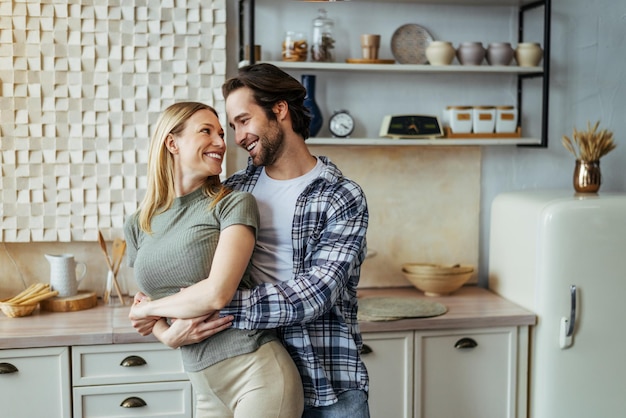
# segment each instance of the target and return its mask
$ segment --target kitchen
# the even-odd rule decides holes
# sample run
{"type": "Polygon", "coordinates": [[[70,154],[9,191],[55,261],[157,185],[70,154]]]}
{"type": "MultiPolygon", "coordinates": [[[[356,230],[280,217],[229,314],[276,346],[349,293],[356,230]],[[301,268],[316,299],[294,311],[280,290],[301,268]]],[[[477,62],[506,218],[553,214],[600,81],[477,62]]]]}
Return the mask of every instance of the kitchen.
{"type": "MultiPolygon", "coordinates": [[[[125,112],[142,108],[149,97],[164,97],[163,103],[150,104],[150,116],[160,110],[167,98],[211,97],[222,114],[223,106],[214,92],[224,75],[233,73],[237,64],[237,4],[232,1],[213,1],[214,12],[201,16],[213,29],[215,51],[211,51],[212,66],[201,59],[188,65],[189,81],[177,70],[163,71],[163,79],[142,80],[139,73],[146,68],[151,74],[156,61],[141,35],[146,31],[139,26],[134,48],[113,48],[107,57],[112,69],[122,61],[133,61],[134,67],[115,70],[111,77],[101,68],[102,39],[86,30],[93,26],[93,33],[123,31],[125,41],[132,37],[127,21],[136,15],[132,6],[112,9],[109,25],[103,28],[96,22],[102,18],[102,4],[96,3],[93,9],[83,6],[84,32],[82,38],[72,31],[68,37],[68,53],[76,54],[75,45],[85,45],[82,59],[75,56],[55,73],[53,81],[59,114],[57,131],[60,138],[55,146],[58,166],[82,157],[87,164],[97,163],[102,172],[93,173],[87,166],[77,173],[56,173],[58,183],[46,188],[46,198],[51,189],[60,190],[55,209],[60,221],[49,226],[19,224],[6,226],[10,208],[29,202],[42,202],[39,169],[47,176],[46,163],[53,146],[37,137],[55,137],[46,130],[38,133],[38,127],[49,127],[49,103],[42,99],[42,120],[24,117],[26,95],[20,89],[40,90],[47,80],[32,81],[23,70],[15,80],[11,68],[19,69],[25,57],[12,58],[13,51],[3,53],[0,72],[3,85],[1,109],[17,109],[13,112],[2,111],[2,164],[3,248],[0,252],[1,298],[22,290],[21,276],[29,280],[48,277],[47,253],[69,252],[88,264],[89,273],[81,287],[101,291],[107,274],[95,236],[98,227],[107,231],[107,241],[118,235],[124,207],[142,185],[130,181],[135,173],[123,171],[119,159],[124,158],[126,171],[142,159],[131,151],[145,141],[148,119],[145,115],[128,122],[125,112]],[[110,112],[99,110],[99,101],[76,100],[74,76],[94,85],[93,97],[105,100],[111,96],[110,112]],[[44,237],[9,239],[7,234],[27,230],[62,231],[51,240],[44,237]],[[77,232],[67,232],[71,213],[85,225],[77,232]],[[82,179],[93,188],[82,195],[74,189],[75,179],[82,179]],[[68,194],[75,201],[88,201],[78,212],[70,212],[68,194]],[[76,139],[93,137],[91,148],[78,150],[76,139]],[[213,87],[185,90],[185,84],[198,85],[197,72],[203,73],[201,85],[213,87]],[[64,81],[71,85],[64,97],[59,91],[64,81]],[[107,172],[106,162],[120,172],[107,172]],[[84,126],[77,129],[76,114],[84,126]],[[22,191],[32,188],[31,198],[22,191]]],[[[560,144],[560,137],[599,119],[614,132],[618,142],[626,130],[625,122],[613,113],[624,108],[620,71],[625,65],[619,49],[625,34],[622,11],[599,3],[577,1],[552,2],[552,34],[549,145],[547,149],[520,148],[513,146],[462,147],[375,147],[349,148],[317,146],[313,152],[330,156],[346,174],[361,183],[368,196],[372,216],[368,240],[377,255],[365,262],[362,287],[406,286],[399,269],[401,262],[417,258],[478,264],[478,284],[487,286],[490,205],[496,195],[503,191],[540,188],[571,188],[572,158],[560,144]]],[[[626,187],[619,168],[624,166],[625,150],[620,146],[602,161],[603,179],[602,191],[624,191],[626,187]]],[[[350,25],[365,25],[375,18],[367,14],[347,20],[335,15],[337,28],[353,35],[353,48],[362,29],[349,30],[350,25]]],[[[16,3],[11,11],[3,5],[2,19],[9,22],[12,12],[18,16],[13,25],[33,24],[32,10],[16,3]]],[[[387,23],[387,40],[394,29],[407,20],[423,24],[436,33],[446,33],[417,16],[387,23]]],[[[227,169],[228,174],[242,166],[246,155],[231,145],[227,169]]],[[[176,59],[178,53],[167,38],[163,40],[162,59],[176,59]]],[[[178,11],[162,17],[165,34],[177,19],[178,11]]],[[[466,35],[457,24],[449,34],[459,41],[466,35]]],[[[184,13],[190,31],[200,18],[184,13]]],[[[5,52],[10,40],[3,25],[1,44],[5,52]]],[[[147,10],[137,3],[136,17],[142,21],[147,10]]],[[[306,22],[313,18],[317,7],[307,7],[306,22]]],[[[327,118],[335,103],[322,103],[327,118]]],[[[42,34],[50,23],[42,19],[42,34]]],[[[278,39],[287,28],[279,28],[278,39]]],[[[327,6],[331,16],[335,5],[327,6]]],[[[62,18],[63,10],[55,11],[62,18]]]]}

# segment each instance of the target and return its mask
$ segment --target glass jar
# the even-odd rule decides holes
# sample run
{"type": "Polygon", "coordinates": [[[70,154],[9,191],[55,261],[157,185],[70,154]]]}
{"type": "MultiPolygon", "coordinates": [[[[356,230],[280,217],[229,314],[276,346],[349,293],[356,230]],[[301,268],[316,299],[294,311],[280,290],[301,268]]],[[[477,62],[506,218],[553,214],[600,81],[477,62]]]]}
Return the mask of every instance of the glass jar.
{"type": "Polygon", "coordinates": [[[333,62],[334,58],[331,50],[334,49],[333,29],[334,25],[333,20],[327,17],[327,13],[325,9],[318,9],[318,16],[313,21],[312,25],[311,48],[311,60],[317,62],[333,62]]]}
{"type": "Polygon", "coordinates": [[[308,53],[308,43],[305,34],[301,32],[287,31],[282,46],[282,61],[306,61],[308,53]]]}

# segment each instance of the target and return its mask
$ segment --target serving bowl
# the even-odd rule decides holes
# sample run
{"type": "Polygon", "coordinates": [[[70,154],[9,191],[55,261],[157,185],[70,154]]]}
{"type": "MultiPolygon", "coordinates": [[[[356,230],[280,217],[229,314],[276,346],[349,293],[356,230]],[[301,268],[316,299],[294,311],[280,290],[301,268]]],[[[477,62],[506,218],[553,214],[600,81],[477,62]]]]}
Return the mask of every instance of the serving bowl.
{"type": "Polygon", "coordinates": [[[414,286],[423,292],[427,296],[446,296],[456,291],[471,278],[474,272],[474,267],[467,265],[443,266],[434,264],[412,263],[406,263],[403,267],[402,272],[405,278],[414,286]]]}

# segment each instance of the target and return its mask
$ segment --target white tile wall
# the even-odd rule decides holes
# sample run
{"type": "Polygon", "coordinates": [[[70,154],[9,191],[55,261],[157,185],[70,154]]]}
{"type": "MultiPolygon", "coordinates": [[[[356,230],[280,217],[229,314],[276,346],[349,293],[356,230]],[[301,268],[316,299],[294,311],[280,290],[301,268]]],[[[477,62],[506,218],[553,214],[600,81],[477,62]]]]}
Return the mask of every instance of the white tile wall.
{"type": "Polygon", "coordinates": [[[78,2],[71,0],[23,1],[0,2],[0,242],[73,241],[96,241],[98,229],[102,229],[107,237],[120,236],[124,217],[136,209],[145,185],[147,149],[151,126],[164,108],[175,101],[190,100],[200,101],[213,105],[224,118],[224,106],[220,89],[226,70],[226,0],[95,0],[78,2]]]}

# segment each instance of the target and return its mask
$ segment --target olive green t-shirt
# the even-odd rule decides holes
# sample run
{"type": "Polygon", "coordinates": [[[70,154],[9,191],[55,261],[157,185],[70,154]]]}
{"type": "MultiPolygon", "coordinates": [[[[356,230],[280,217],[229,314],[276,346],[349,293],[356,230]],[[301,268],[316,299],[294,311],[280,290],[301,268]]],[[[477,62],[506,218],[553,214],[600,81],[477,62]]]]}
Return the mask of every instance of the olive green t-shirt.
{"type": "MultiPolygon", "coordinates": [[[[213,198],[207,196],[199,189],[190,194],[177,198],[170,209],[153,217],[151,224],[152,234],[147,234],[139,229],[137,213],[126,220],[125,229],[128,263],[134,270],[134,276],[139,289],[151,298],[156,299],[171,295],[208,277],[221,230],[231,225],[240,224],[251,226],[257,232],[259,221],[258,208],[255,199],[250,193],[237,191],[232,192],[219,201],[215,207],[209,208],[213,198]]],[[[272,331],[241,330],[230,328],[199,343],[181,347],[184,366],[186,371],[196,372],[227,358],[255,351],[259,346],[276,338],[272,331]]]]}

